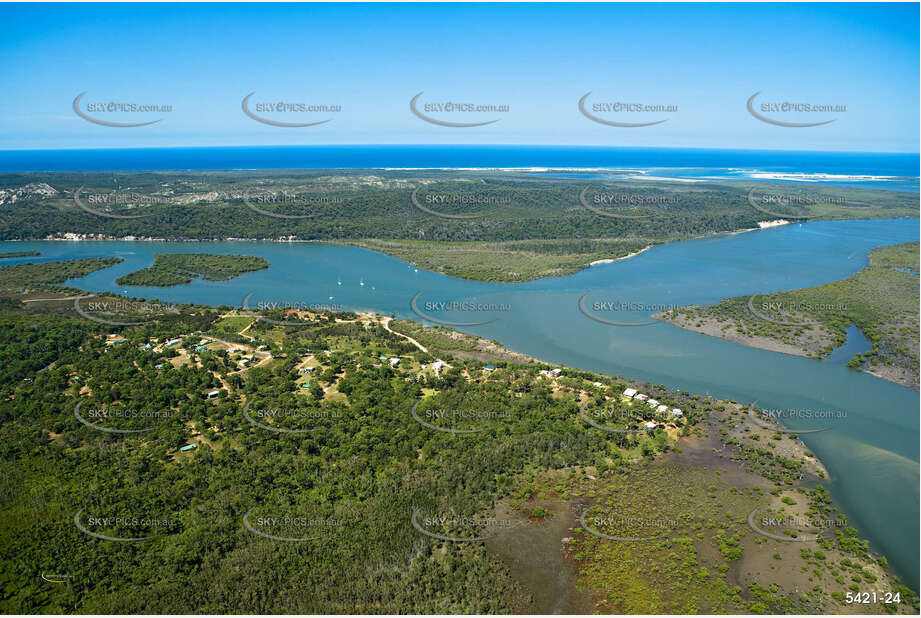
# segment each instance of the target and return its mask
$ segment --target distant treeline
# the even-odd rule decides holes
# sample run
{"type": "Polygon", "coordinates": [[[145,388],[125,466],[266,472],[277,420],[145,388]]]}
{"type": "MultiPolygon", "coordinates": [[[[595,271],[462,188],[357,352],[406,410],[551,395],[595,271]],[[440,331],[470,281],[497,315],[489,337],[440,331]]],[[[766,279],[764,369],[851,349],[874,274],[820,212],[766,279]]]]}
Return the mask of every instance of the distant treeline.
{"type": "MultiPolygon", "coordinates": [[[[273,238],[292,236],[301,240],[410,239],[429,241],[493,241],[610,238],[671,239],[756,227],[767,216],[750,205],[746,186],[732,184],[537,178],[521,174],[458,172],[348,172],[290,173],[119,173],[119,189],[116,193],[111,174],[32,174],[0,175],[0,188],[17,189],[28,183],[44,182],[57,191],[53,197],[30,193],[4,206],[4,216],[0,222],[0,239],[39,239],[68,232],[89,235],[153,237],[171,239],[273,238]]],[[[823,195],[840,198],[809,211],[797,202],[772,204],[773,211],[793,217],[811,213],[830,218],[857,218],[917,216],[916,197],[891,192],[822,187],[823,195]]],[[[792,192],[786,185],[776,191],[792,192]]]]}

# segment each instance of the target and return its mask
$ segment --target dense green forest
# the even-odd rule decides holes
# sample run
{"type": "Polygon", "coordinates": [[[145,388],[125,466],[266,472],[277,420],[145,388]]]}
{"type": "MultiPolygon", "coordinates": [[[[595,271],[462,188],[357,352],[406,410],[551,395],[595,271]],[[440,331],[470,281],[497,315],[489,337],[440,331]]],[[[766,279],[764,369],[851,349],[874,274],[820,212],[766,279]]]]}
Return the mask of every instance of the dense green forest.
{"type": "MultiPolygon", "coordinates": [[[[4,217],[0,221],[0,240],[43,239],[71,234],[84,238],[160,238],[170,240],[248,238],[348,242],[368,246],[408,260],[420,267],[463,277],[497,281],[520,281],[575,272],[595,260],[621,257],[653,244],[711,234],[755,228],[769,216],[752,205],[748,186],[740,183],[692,183],[601,179],[581,180],[512,172],[339,170],[290,172],[156,172],[108,174],[100,173],[41,173],[0,175],[0,187],[21,194],[16,201],[3,205],[4,217]]],[[[917,197],[906,193],[831,187],[813,188],[814,203],[770,201],[771,212],[792,217],[810,216],[829,219],[917,217],[917,197]]],[[[786,185],[766,185],[764,199],[792,192],[786,185]]]]}
{"type": "MultiPolygon", "coordinates": [[[[749,417],[738,405],[610,376],[540,364],[468,358],[468,341],[454,354],[442,339],[435,358],[370,314],[299,312],[297,326],[279,326],[226,307],[184,307],[137,326],[113,327],[83,318],[71,306],[1,299],[0,318],[0,610],[9,613],[502,613],[533,610],[533,591],[486,542],[440,540],[480,537],[507,504],[513,508],[509,529],[538,530],[549,512],[530,500],[542,492],[566,501],[574,491],[598,504],[624,477],[680,452],[683,441],[707,435],[704,422],[717,416],[731,429],[749,417]],[[684,413],[676,419],[619,394],[630,385],[684,413]],[[557,472],[570,480],[558,487],[540,489],[541,478],[557,472]],[[603,429],[585,422],[586,415],[602,421],[603,429]]],[[[704,592],[680,602],[695,610],[756,611],[761,586],[778,596],[769,572],[736,590],[731,563],[742,558],[735,535],[757,536],[737,523],[701,527],[709,533],[680,546],[698,557],[693,578],[704,592]],[[724,556],[709,553],[729,543],[724,556]]],[[[810,460],[796,451],[794,438],[772,439],[768,431],[762,439],[726,433],[728,450],[764,485],[764,494],[747,494],[746,505],[770,506],[764,497],[797,486],[810,460]]],[[[847,536],[828,539],[828,552],[841,552],[878,579],[885,564],[847,536]]],[[[829,583],[793,609],[816,612],[840,606],[836,594],[853,582],[829,583]]],[[[593,576],[603,564],[581,557],[579,571],[601,602],[608,579],[593,576]]],[[[68,273],[99,265],[85,260],[45,265],[49,286],[68,273]]],[[[648,555],[664,566],[673,550],[666,544],[648,555]]],[[[904,588],[904,604],[887,608],[914,612],[912,592],[904,588]]],[[[662,576],[685,578],[686,572],[669,568],[662,576]]],[[[673,488],[645,484],[663,497],[673,488]]],[[[598,544],[577,530],[578,544],[598,544]]],[[[265,317],[285,319],[280,310],[265,317]]]]}
{"type": "Polygon", "coordinates": [[[37,289],[43,289],[50,290],[57,289],[53,284],[61,284],[72,278],[80,278],[98,270],[104,269],[121,262],[123,258],[88,258],[84,259],[38,263],[27,263],[0,267],[0,289],[6,293],[13,293],[24,294],[37,289]]]}
{"type": "Polygon", "coordinates": [[[155,254],[154,262],[150,267],[124,275],[116,280],[117,285],[150,286],[164,287],[189,283],[194,278],[200,277],[209,281],[224,281],[235,277],[243,273],[257,271],[268,267],[269,263],[261,257],[241,255],[187,254],[174,254],[155,254]]]}

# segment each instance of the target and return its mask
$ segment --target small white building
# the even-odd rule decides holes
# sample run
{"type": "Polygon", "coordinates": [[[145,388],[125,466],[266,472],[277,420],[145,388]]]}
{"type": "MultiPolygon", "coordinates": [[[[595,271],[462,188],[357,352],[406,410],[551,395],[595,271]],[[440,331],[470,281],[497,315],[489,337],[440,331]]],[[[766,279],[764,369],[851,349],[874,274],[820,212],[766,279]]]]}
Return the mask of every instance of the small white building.
{"type": "Polygon", "coordinates": [[[683,411],[677,408],[673,408],[670,414],[671,416],[676,418],[684,416],[683,415],[683,411]]]}
{"type": "Polygon", "coordinates": [[[213,399],[218,397],[220,391],[219,390],[215,390],[210,392],[207,394],[207,399],[213,399]]]}
{"type": "Polygon", "coordinates": [[[644,422],[644,426],[647,431],[651,431],[655,430],[657,426],[656,423],[652,422],[653,421],[649,421],[645,423],[644,422]]]}
{"type": "Polygon", "coordinates": [[[436,374],[439,374],[442,369],[447,366],[445,362],[439,360],[432,363],[431,367],[436,374]]]}
{"type": "Polygon", "coordinates": [[[634,396],[634,399],[642,401],[645,401],[649,399],[649,396],[641,393],[639,393],[634,396]]]}
{"type": "Polygon", "coordinates": [[[647,403],[650,407],[655,408],[661,404],[656,400],[654,399],[649,399],[648,398],[647,403]]]}
{"type": "Polygon", "coordinates": [[[554,368],[548,372],[551,377],[555,378],[560,377],[561,373],[561,369],[557,368],[554,368]]]}
{"type": "Polygon", "coordinates": [[[623,395],[630,398],[634,397],[637,393],[637,390],[632,388],[628,388],[623,391],[623,395]]]}
{"type": "Polygon", "coordinates": [[[668,406],[664,405],[659,405],[656,409],[657,414],[658,413],[664,413],[668,410],[668,406]]]}
{"type": "Polygon", "coordinates": [[[602,383],[598,382],[593,382],[593,386],[594,386],[597,388],[606,388],[602,383]]]}
{"type": "Polygon", "coordinates": [[[400,363],[401,359],[397,357],[393,357],[389,358],[389,363],[391,367],[397,367],[400,363]]]}

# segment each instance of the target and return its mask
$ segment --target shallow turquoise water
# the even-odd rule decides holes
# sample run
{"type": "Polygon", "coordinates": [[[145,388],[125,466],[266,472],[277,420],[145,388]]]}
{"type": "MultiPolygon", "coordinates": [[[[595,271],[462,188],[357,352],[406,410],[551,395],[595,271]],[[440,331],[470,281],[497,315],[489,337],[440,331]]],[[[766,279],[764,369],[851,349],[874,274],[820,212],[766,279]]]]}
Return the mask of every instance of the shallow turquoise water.
{"type": "MultiPolygon", "coordinates": [[[[36,260],[120,255],[126,262],[70,283],[78,288],[179,302],[239,306],[248,293],[250,308],[263,301],[295,305],[318,303],[418,319],[409,304],[420,291],[417,308],[437,319],[465,323],[494,321],[458,329],[496,340],[513,349],[547,361],[624,376],[744,402],[756,400],[763,409],[827,411],[845,417],[826,420],[790,418],[784,422],[796,429],[831,427],[825,432],[801,435],[805,443],[823,460],[830,473],[829,489],[850,520],[915,588],[918,580],[919,462],[919,393],[844,367],[844,350],[831,360],[817,361],[750,348],[660,323],[638,327],[613,326],[588,318],[577,305],[585,293],[588,313],[617,322],[644,322],[658,306],[711,303],[721,298],[817,285],[848,276],[866,265],[868,252],[874,247],[918,239],[918,220],[877,221],[813,222],[733,235],[724,235],[657,247],[628,260],[594,266],[575,275],[520,284],[491,284],[453,279],[412,267],[400,260],[363,249],[315,243],[246,243],[38,242],[0,243],[0,251],[38,250],[43,254],[36,260]],[[225,282],[198,281],[171,288],[118,288],[113,281],[119,276],[150,264],[156,252],[247,253],[266,257],[272,267],[225,282]],[[494,311],[439,311],[434,303],[462,300],[493,305],[494,311]],[[640,304],[644,310],[606,311],[598,302],[640,304]]],[[[861,351],[861,338],[850,337],[846,346],[861,351]]],[[[3,260],[3,265],[30,260],[3,260]]]]}

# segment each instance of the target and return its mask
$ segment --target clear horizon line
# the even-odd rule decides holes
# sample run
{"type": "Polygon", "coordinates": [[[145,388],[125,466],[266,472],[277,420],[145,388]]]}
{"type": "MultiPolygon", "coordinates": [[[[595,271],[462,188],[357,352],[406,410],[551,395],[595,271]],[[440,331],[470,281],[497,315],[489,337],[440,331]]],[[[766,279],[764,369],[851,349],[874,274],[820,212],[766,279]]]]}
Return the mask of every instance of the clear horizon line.
{"type": "Polygon", "coordinates": [[[237,144],[215,145],[144,146],[80,147],[45,148],[0,148],[0,152],[49,152],[74,151],[154,150],[224,148],[307,148],[384,147],[453,147],[484,148],[520,147],[537,148],[575,148],[615,150],[698,150],[721,151],[757,152],[827,153],[906,155],[921,156],[921,151],[875,151],[853,150],[823,150],[768,148],[706,147],[672,146],[613,146],[590,144],[523,144],[519,143],[497,144],[474,144],[454,143],[450,144],[432,143],[358,143],[354,144],[237,144]]]}

